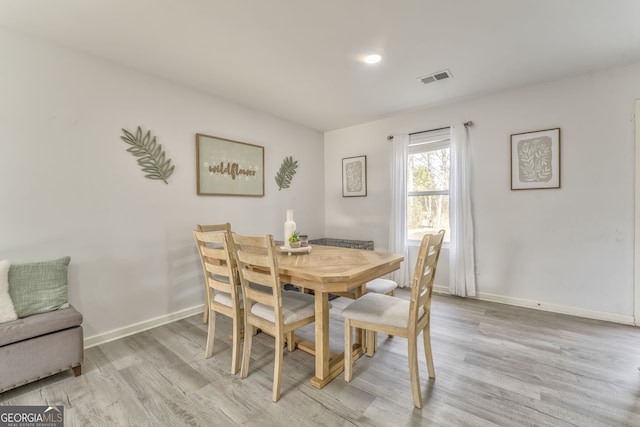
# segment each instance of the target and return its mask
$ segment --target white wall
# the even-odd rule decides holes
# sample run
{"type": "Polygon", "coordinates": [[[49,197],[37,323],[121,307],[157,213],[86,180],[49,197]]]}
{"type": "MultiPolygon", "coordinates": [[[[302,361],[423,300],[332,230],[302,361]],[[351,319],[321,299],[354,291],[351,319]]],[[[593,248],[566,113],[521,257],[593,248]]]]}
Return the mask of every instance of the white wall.
{"type": "MultiPolygon", "coordinates": [[[[414,112],[325,134],[326,235],[373,239],[378,249],[387,249],[390,194],[390,169],[391,145],[386,139],[387,135],[425,130],[471,120],[476,124],[470,131],[472,150],[477,263],[479,268],[478,290],[482,298],[630,323],[633,312],[634,160],[633,117],[634,99],[640,98],[640,64],[520,89],[441,107],[414,112]],[[561,168],[562,188],[557,190],[510,191],[510,134],[544,129],[561,127],[561,168]],[[341,157],[367,154],[368,164],[368,198],[341,198],[341,157]]],[[[444,251],[435,285],[447,286],[447,277],[442,272],[448,269],[448,254],[444,251]]]]}
{"type": "Polygon", "coordinates": [[[191,232],[195,224],[230,222],[235,231],[250,234],[272,234],[281,239],[286,208],[294,208],[298,229],[312,236],[324,236],[323,177],[323,145],[321,133],[71,50],[49,44],[0,28],[0,51],[4,52],[0,72],[0,185],[0,257],[15,263],[46,260],[71,255],[69,300],[84,316],[85,337],[92,337],[201,305],[204,293],[202,274],[191,232]],[[265,197],[196,196],[195,133],[203,133],[265,146],[265,197]],[[125,151],[128,146],[120,140],[122,127],[133,131],[139,125],[153,133],[176,167],[168,185],[144,178],[135,158],[125,151]],[[290,155],[300,163],[290,189],[279,191],[273,179],[284,157],[290,155]]]}

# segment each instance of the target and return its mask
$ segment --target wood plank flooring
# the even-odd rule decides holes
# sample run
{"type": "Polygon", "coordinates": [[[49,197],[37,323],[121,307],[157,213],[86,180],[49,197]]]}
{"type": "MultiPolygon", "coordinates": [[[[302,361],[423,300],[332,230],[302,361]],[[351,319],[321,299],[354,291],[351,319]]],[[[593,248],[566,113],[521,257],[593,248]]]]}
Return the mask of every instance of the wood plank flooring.
{"type": "MultiPolygon", "coordinates": [[[[230,373],[230,321],[219,315],[213,359],[204,359],[206,328],[199,315],[86,350],[82,376],[74,378],[70,371],[0,394],[0,405],[65,405],[66,427],[119,426],[418,426],[640,426],[640,329],[632,327],[486,302],[436,295],[433,302],[432,335],[436,380],[429,380],[423,350],[419,345],[421,383],[424,403],[422,411],[413,408],[408,373],[406,339],[379,336],[378,352],[371,358],[363,357],[355,363],[352,383],[346,383],[341,375],[320,391],[311,387],[309,381],[315,372],[313,356],[298,350],[290,353],[285,350],[281,400],[271,403],[274,339],[261,333],[255,337],[249,376],[244,380],[230,373]]],[[[339,313],[348,300],[341,298],[332,301],[331,350],[342,351],[343,326],[339,313]]],[[[313,324],[299,334],[306,339],[313,339],[313,324]]],[[[408,293],[403,289],[398,296],[408,299],[408,293]]]]}

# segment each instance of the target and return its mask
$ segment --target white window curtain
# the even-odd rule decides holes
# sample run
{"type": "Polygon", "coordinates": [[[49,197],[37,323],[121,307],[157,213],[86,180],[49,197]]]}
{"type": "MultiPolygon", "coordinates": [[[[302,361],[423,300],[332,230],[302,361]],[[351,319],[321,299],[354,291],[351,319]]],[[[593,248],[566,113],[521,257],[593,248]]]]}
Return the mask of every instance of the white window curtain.
{"type": "Polygon", "coordinates": [[[404,262],[401,263],[400,269],[392,272],[392,279],[401,287],[405,287],[409,285],[409,263],[407,239],[407,206],[406,202],[407,194],[407,171],[409,134],[393,135],[392,175],[391,178],[391,192],[392,196],[390,218],[389,243],[389,251],[395,253],[404,255],[404,262]]]}
{"type": "Polygon", "coordinates": [[[457,124],[451,127],[450,148],[450,229],[451,230],[449,252],[449,289],[451,294],[461,296],[476,296],[476,291],[474,243],[474,236],[471,197],[471,165],[469,141],[467,127],[463,124],[457,124]]]}

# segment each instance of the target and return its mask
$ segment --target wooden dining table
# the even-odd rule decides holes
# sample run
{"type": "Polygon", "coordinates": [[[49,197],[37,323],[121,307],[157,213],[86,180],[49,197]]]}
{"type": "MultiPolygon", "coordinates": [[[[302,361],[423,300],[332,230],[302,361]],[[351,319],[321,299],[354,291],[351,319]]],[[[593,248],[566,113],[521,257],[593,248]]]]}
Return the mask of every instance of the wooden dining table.
{"type": "MultiPolygon", "coordinates": [[[[296,253],[290,254],[283,252],[278,255],[279,271],[281,283],[289,283],[313,291],[315,304],[315,343],[297,339],[296,347],[315,355],[315,375],[311,380],[312,386],[321,389],[344,370],[344,353],[336,354],[330,351],[329,293],[353,292],[357,298],[365,291],[365,283],[400,268],[400,263],[404,260],[403,256],[394,253],[326,246],[314,245],[309,253],[296,253]]],[[[354,341],[353,358],[359,358],[364,352],[364,333],[358,330],[354,341]]]]}

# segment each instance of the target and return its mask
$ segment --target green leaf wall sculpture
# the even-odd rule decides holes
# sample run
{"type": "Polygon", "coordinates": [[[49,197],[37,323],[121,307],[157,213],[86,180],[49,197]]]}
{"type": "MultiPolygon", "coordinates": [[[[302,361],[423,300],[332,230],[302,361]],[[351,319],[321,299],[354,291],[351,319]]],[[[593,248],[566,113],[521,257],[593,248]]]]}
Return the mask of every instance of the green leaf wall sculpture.
{"type": "Polygon", "coordinates": [[[283,188],[289,188],[290,184],[298,166],[297,161],[293,161],[292,156],[289,156],[284,159],[282,164],[278,172],[275,177],[275,180],[279,188],[279,192],[283,188]]]}
{"type": "Polygon", "coordinates": [[[138,158],[137,162],[142,167],[142,171],[146,173],[145,177],[156,180],[161,180],[168,184],[167,180],[174,170],[174,166],[171,163],[171,159],[165,159],[165,153],[162,149],[162,145],[156,143],[156,137],[151,135],[149,130],[144,136],[140,127],[138,126],[135,136],[125,129],[122,129],[125,135],[120,137],[123,141],[131,146],[126,150],[138,158]]]}

